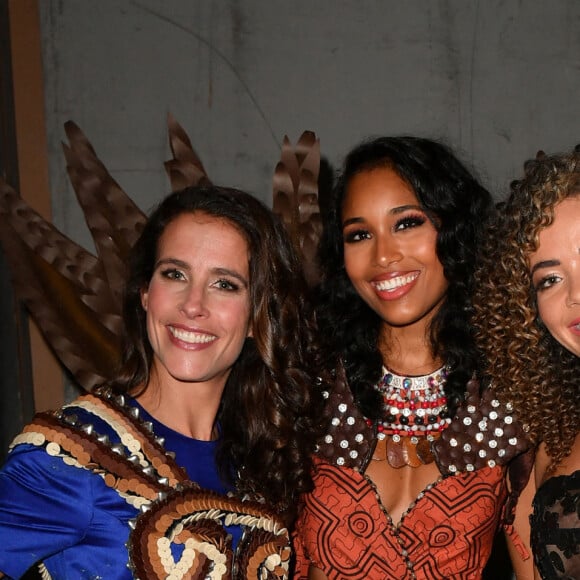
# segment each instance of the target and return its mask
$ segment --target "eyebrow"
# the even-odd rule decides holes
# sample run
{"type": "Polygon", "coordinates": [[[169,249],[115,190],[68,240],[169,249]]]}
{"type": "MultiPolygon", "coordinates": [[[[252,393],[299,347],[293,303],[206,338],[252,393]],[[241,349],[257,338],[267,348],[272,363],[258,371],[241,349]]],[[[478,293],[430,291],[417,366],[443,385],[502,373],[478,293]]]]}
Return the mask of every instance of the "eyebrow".
{"type": "MultiPolygon", "coordinates": [[[[389,210],[388,215],[397,215],[409,210],[418,210],[425,214],[425,210],[421,206],[413,204],[409,204],[407,205],[398,206],[389,210]]],[[[365,220],[361,217],[355,217],[345,220],[342,224],[343,228],[354,223],[363,223],[365,220]]]]}
{"type": "MultiPolygon", "coordinates": [[[[219,275],[231,276],[239,281],[246,287],[248,287],[248,280],[242,275],[237,271],[226,268],[220,267],[211,269],[212,273],[219,275]]],[[[173,265],[186,270],[191,270],[190,265],[186,262],[183,261],[176,258],[165,258],[157,261],[155,265],[155,270],[161,266],[166,265],[173,265]]]]}
{"type": "Polygon", "coordinates": [[[541,261],[535,264],[531,269],[531,270],[530,274],[533,275],[538,269],[559,266],[561,261],[553,259],[551,260],[547,260],[541,261]]]}

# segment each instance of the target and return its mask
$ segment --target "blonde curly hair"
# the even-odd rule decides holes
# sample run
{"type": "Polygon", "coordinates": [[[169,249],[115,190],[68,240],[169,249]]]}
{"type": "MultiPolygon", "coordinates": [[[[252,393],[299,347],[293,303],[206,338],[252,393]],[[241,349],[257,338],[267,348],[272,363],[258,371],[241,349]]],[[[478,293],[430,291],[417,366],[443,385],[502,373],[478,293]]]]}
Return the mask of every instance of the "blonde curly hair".
{"type": "Polygon", "coordinates": [[[555,206],[566,198],[580,194],[580,145],[572,153],[548,156],[541,151],[536,158],[525,163],[523,178],[511,184],[511,192],[506,202],[498,204],[498,218],[491,226],[482,249],[481,261],[476,274],[473,321],[476,339],[485,359],[486,377],[504,400],[512,402],[520,418],[528,425],[530,438],[535,445],[544,442],[554,467],[569,453],[574,438],[580,429],[580,415],[578,373],[580,359],[561,346],[549,333],[539,318],[529,265],[529,255],[538,248],[539,232],[553,223],[555,206]]]}

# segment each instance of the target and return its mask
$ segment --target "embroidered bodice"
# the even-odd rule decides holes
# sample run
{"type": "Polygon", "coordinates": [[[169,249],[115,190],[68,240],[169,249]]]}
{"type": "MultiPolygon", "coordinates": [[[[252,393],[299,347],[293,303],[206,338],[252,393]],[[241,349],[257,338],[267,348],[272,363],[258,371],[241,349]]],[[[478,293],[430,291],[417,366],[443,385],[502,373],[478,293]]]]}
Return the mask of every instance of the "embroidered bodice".
{"type": "MultiPolygon", "coordinates": [[[[74,549],[80,567],[73,569],[61,558],[66,571],[57,571],[57,577],[95,578],[95,570],[103,570],[102,562],[111,555],[111,569],[98,575],[114,580],[130,576],[127,563],[132,567],[134,579],[149,580],[164,578],[205,579],[286,578],[290,554],[289,535],[281,518],[259,502],[239,500],[232,495],[206,489],[190,479],[153,431],[153,425],[140,419],[138,409],[126,403],[125,398],[105,391],[100,395],[86,394],[59,412],[38,414],[13,443],[14,462],[10,460],[0,482],[7,495],[13,489],[31,488],[32,498],[45,497],[47,511],[52,510],[52,496],[62,497],[61,518],[54,521],[52,534],[50,521],[46,521],[45,546],[32,539],[36,551],[29,564],[51,557],[58,550],[74,549]],[[32,467],[35,477],[19,476],[32,467]],[[33,489],[48,484],[47,490],[33,489]],[[97,528],[92,524],[98,515],[97,528]],[[234,545],[232,533],[238,538],[234,545]]],[[[45,526],[44,513],[35,527],[34,512],[27,518],[24,506],[18,515],[9,513],[10,506],[1,504],[0,513],[6,512],[6,534],[12,525],[17,538],[20,518],[29,520],[38,538],[45,526]]],[[[209,459],[196,456],[191,458],[193,472],[195,462],[209,459]]],[[[13,549],[22,550],[24,542],[17,541],[13,549]]]]}
{"type": "Polygon", "coordinates": [[[580,470],[570,475],[553,477],[547,480],[538,490],[533,501],[533,513],[531,517],[531,540],[535,563],[544,580],[561,579],[571,580],[580,578],[580,470]]]}
{"type": "Polygon", "coordinates": [[[449,578],[479,578],[490,554],[499,519],[503,501],[506,495],[502,471],[499,467],[487,468],[443,479],[425,489],[396,526],[383,508],[371,482],[360,472],[319,461],[315,467],[315,490],[304,497],[304,507],[297,525],[298,532],[295,547],[297,552],[298,572],[297,578],[306,578],[310,562],[324,572],[330,580],[344,579],[395,580],[449,578]]]}
{"type": "MultiPolygon", "coordinates": [[[[333,388],[327,395],[330,428],[320,443],[315,464],[313,491],[305,495],[295,534],[296,579],[307,579],[310,563],[323,571],[329,579],[439,579],[444,578],[479,579],[491,552],[493,541],[504,512],[507,496],[505,467],[499,461],[520,451],[519,432],[512,432],[513,419],[489,392],[479,400],[475,383],[470,386],[470,397],[450,426],[432,444],[441,476],[421,492],[396,526],[383,505],[373,483],[364,473],[380,436],[378,427],[365,419],[355,403],[343,372],[340,368],[333,388]],[[475,437],[481,431],[482,437],[475,437]]],[[[414,469],[408,461],[404,469],[414,469]]]]}

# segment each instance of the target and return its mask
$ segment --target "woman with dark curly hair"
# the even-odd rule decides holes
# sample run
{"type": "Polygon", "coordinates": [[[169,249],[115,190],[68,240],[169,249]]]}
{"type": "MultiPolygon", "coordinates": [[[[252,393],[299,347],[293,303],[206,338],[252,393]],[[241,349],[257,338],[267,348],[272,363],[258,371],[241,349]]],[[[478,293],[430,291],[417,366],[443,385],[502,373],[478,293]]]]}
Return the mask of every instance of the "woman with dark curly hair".
{"type": "MultiPolygon", "coordinates": [[[[525,176],[512,184],[510,197],[501,206],[501,217],[488,238],[481,267],[477,274],[478,283],[475,299],[475,322],[477,334],[488,363],[486,374],[499,395],[512,401],[528,425],[530,439],[539,446],[535,464],[535,477],[529,482],[530,499],[534,492],[531,541],[537,570],[541,578],[580,578],[580,392],[579,388],[580,356],[580,148],[569,154],[548,156],[542,154],[525,164],[525,176]]],[[[517,509],[525,520],[532,506],[523,494],[517,509]]]]}
{"type": "Polygon", "coordinates": [[[497,400],[481,394],[473,375],[478,372],[480,358],[469,323],[475,262],[485,225],[493,210],[492,198],[447,147],[431,140],[409,137],[382,137],[362,144],[348,154],[325,219],[320,254],[322,273],[318,317],[329,366],[336,369],[336,382],[326,394],[331,427],[320,443],[315,465],[314,490],[304,496],[304,508],[299,517],[296,536],[298,578],[342,579],[479,578],[490,554],[507,493],[503,466],[520,448],[516,425],[511,434],[516,440],[510,448],[504,435],[491,438],[486,430],[513,418],[497,400]]]}
{"type": "Polygon", "coordinates": [[[287,526],[294,519],[298,495],[310,489],[315,417],[320,415],[314,385],[312,319],[299,260],[280,222],[263,204],[245,192],[212,186],[186,189],[169,195],[151,215],[133,251],[124,303],[125,351],[121,369],[115,380],[54,413],[41,413],[15,441],[0,477],[0,571],[16,579],[39,561],[47,578],[132,578],[132,570],[137,578],[286,578],[290,554],[287,526]]]}

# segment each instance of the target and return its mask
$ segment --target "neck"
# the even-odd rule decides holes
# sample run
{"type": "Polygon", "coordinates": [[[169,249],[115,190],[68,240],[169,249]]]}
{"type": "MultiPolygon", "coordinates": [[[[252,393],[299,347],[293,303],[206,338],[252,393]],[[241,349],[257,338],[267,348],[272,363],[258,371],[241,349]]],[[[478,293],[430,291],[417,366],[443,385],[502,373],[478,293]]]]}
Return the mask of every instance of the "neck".
{"type": "Polygon", "coordinates": [[[403,326],[393,326],[384,321],[381,326],[378,344],[385,366],[396,370],[402,374],[419,375],[431,372],[441,367],[443,362],[440,358],[434,356],[431,341],[431,330],[433,321],[440,308],[439,304],[414,322],[403,326]]]}
{"type": "Polygon", "coordinates": [[[161,384],[152,377],[144,392],[136,398],[147,412],[156,419],[171,429],[191,438],[207,441],[217,438],[216,419],[220,404],[223,389],[209,388],[203,384],[195,383],[161,384]]]}
{"type": "Polygon", "coordinates": [[[379,349],[383,359],[384,365],[400,374],[405,374],[416,376],[429,373],[441,367],[443,362],[440,358],[434,356],[432,350],[428,335],[423,332],[416,332],[407,328],[393,328],[385,325],[379,339],[379,349]]]}

